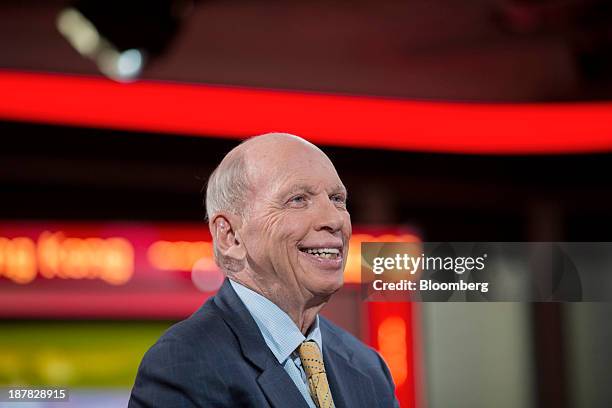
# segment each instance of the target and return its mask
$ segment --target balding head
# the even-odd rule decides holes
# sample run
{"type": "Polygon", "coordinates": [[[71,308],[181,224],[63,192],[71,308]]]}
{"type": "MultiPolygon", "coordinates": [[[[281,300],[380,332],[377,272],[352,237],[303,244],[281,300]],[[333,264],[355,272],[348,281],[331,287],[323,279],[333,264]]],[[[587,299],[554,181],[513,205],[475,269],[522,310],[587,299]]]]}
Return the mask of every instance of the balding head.
{"type": "Polygon", "coordinates": [[[247,139],[228,153],[211,175],[208,181],[205,200],[207,217],[210,221],[218,212],[228,212],[244,218],[248,213],[248,196],[251,178],[255,175],[262,173],[260,168],[261,164],[284,155],[290,150],[297,148],[309,148],[324,154],[317,146],[297,136],[285,133],[269,133],[247,139]]]}

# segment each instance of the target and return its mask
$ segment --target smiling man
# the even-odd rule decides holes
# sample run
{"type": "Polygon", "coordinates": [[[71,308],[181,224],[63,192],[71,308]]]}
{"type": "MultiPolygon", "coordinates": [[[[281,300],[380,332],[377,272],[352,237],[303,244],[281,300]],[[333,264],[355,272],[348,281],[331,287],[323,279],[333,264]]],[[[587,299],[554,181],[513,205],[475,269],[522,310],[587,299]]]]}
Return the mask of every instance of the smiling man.
{"type": "Polygon", "coordinates": [[[189,318],[169,329],[147,353],[141,363],[129,403],[129,407],[239,407],[314,408],[345,407],[384,408],[398,406],[389,370],[379,355],[342,329],[320,316],[319,312],[342,285],[351,231],[350,216],[346,208],[347,192],[330,160],[320,149],[297,136],[275,133],[251,138],[228,153],[209,179],[206,195],[206,206],[216,261],[227,277],[219,292],[189,318]]]}

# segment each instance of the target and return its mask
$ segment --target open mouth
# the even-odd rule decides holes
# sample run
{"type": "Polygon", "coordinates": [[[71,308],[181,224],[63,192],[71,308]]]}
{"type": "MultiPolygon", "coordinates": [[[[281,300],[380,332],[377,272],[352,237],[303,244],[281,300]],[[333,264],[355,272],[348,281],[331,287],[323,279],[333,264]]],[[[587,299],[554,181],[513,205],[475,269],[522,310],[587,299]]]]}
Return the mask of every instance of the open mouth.
{"type": "Polygon", "coordinates": [[[314,256],[321,259],[328,259],[333,260],[341,258],[341,253],[340,249],[336,248],[299,248],[301,252],[314,256]]]}

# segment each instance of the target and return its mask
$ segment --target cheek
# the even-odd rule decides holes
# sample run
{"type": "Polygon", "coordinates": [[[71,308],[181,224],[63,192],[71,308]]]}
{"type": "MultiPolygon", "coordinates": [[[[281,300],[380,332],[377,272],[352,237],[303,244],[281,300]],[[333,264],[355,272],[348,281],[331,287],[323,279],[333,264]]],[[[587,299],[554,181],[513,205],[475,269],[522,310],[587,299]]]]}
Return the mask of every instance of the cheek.
{"type": "Polygon", "coordinates": [[[263,257],[272,258],[273,263],[286,261],[287,259],[293,262],[297,261],[297,253],[296,251],[297,243],[304,238],[308,230],[308,226],[304,221],[304,217],[294,214],[283,212],[268,214],[256,229],[260,232],[251,237],[253,247],[258,249],[258,257],[263,257]]]}
{"type": "Polygon", "coordinates": [[[309,227],[306,217],[302,214],[287,212],[282,212],[269,217],[265,225],[266,232],[269,236],[274,238],[275,244],[280,245],[294,245],[303,238],[307,234],[309,227]]]}
{"type": "Polygon", "coordinates": [[[343,233],[349,238],[351,237],[352,233],[352,227],[350,214],[347,211],[344,216],[344,222],[343,233]]]}

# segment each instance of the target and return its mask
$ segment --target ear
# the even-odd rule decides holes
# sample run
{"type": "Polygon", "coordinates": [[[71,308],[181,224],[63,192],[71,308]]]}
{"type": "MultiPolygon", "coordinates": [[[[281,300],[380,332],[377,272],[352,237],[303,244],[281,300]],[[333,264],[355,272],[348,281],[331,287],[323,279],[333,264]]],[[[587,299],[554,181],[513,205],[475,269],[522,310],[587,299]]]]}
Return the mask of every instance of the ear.
{"type": "Polygon", "coordinates": [[[246,249],[237,230],[241,226],[240,217],[233,214],[227,214],[219,213],[210,221],[210,229],[220,255],[224,258],[224,264],[232,264],[233,268],[239,265],[244,265],[244,261],[246,257],[246,249]]]}

